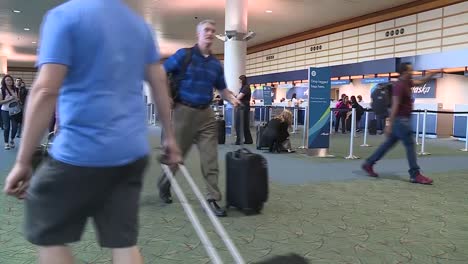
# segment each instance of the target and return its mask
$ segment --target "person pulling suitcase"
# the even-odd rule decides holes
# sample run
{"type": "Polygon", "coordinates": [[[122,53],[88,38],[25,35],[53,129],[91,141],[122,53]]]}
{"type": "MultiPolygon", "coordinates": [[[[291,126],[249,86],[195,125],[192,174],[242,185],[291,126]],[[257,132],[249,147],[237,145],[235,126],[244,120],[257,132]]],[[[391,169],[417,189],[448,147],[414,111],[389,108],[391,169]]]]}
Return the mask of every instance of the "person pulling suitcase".
{"type": "MultiPolygon", "coordinates": [[[[197,145],[200,155],[202,171],[207,187],[206,198],[211,208],[216,215],[222,217],[227,215],[225,210],[217,204],[222,198],[218,185],[218,131],[214,113],[210,106],[213,100],[213,86],[217,89],[223,98],[236,107],[240,104],[239,100],[230,92],[225,83],[223,67],[217,58],[211,54],[211,48],[215,38],[216,26],[214,20],[204,20],[197,25],[198,43],[190,49],[191,62],[181,78],[177,88],[177,96],[174,100],[173,119],[177,143],[180,147],[183,157],[187,154],[193,144],[197,145]]],[[[188,50],[180,49],[165,61],[164,66],[166,73],[179,74],[184,63],[188,50]]],[[[172,197],[170,189],[171,185],[164,173],[158,181],[159,195],[163,202],[168,204],[172,203],[172,197]]]]}

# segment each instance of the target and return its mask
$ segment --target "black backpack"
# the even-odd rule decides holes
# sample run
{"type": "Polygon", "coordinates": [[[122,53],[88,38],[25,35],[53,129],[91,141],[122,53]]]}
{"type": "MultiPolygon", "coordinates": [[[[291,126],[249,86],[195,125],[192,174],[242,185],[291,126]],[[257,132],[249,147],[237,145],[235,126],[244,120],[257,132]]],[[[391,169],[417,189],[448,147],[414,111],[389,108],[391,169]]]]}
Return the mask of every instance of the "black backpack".
{"type": "Polygon", "coordinates": [[[185,48],[185,54],[184,58],[183,63],[180,70],[177,74],[172,73],[168,73],[168,79],[169,83],[170,95],[171,97],[174,101],[175,102],[179,100],[179,88],[180,82],[184,77],[186,71],[188,67],[191,62],[192,54],[192,48],[185,48]]]}
{"type": "Polygon", "coordinates": [[[387,116],[388,114],[388,109],[391,108],[392,102],[392,83],[383,83],[378,85],[377,87],[371,95],[372,103],[371,101],[371,106],[375,114],[379,116],[387,116]]]}

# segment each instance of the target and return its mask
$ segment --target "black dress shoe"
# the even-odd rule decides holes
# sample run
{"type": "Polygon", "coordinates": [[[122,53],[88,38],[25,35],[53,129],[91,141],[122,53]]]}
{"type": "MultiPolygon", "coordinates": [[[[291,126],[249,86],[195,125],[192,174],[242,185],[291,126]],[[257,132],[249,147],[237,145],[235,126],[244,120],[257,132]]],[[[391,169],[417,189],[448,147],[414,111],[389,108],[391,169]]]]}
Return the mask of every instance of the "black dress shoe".
{"type": "Polygon", "coordinates": [[[213,212],[217,217],[226,217],[227,215],[226,211],[220,207],[219,206],[216,202],[215,200],[209,199],[211,200],[207,200],[207,201],[213,212]]]}
{"type": "Polygon", "coordinates": [[[166,192],[164,192],[160,191],[160,197],[163,202],[167,204],[171,204],[173,201],[172,202],[172,197],[170,191],[166,192]]]}

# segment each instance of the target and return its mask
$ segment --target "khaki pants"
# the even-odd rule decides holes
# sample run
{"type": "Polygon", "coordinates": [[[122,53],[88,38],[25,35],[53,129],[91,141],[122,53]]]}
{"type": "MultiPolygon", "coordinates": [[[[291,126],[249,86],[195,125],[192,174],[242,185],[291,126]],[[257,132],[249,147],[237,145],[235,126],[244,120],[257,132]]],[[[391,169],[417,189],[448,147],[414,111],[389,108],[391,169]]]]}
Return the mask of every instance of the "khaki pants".
{"type": "MultiPolygon", "coordinates": [[[[172,118],[174,126],[177,142],[184,158],[189,151],[192,145],[195,143],[199,151],[202,173],[204,177],[206,185],[206,198],[219,201],[222,197],[218,187],[218,155],[217,151],[218,145],[218,138],[217,125],[213,110],[209,107],[205,109],[196,109],[181,104],[177,104],[173,112],[172,118]]],[[[160,192],[168,192],[170,188],[170,183],[163,173],[158,182],[160,192]]]]}

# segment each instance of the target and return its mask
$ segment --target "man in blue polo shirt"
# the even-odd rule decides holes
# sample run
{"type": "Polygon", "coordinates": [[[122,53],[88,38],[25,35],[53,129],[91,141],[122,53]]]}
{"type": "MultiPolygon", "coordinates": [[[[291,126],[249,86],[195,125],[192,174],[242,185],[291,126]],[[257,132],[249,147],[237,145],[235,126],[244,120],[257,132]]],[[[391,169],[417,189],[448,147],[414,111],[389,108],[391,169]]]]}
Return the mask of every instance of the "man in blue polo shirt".
{"type": "Polygon", "coordinates": [[[114,263],[144,263],[136,246],[138,234],[138,204],[143,181],[143,176],[150,152],[141,86],[145,79],[149,82],[165,130],[166,158],[168,164],[173,165],[181,161],[181,157],[170,122],[170,107],[166,79],[151,31],[142,18],[129,9],[121,0],[71,0],[48,12],[42,25],[40,46],[37,65],[39,72],[31,92],[26,111],[23,139],[14,167],[7,178],[4,192],[25,200],[25,237],[32,243],[39,246],[39,263],[73,263],[72,254],[66,245],[80,240],[88,217],[93,218],[96,227],[100,246],[112,248],[114,263]],[[31,162],[33,153],[48,125],[58,97],[59,130],[51,150],[51,159],[46,161],[31,178],[31,162]]]}
{"type": "MultiPolygon", "coordinates": [[[[214,213],[218,216],[226,216],[225,210],[219,207],[217,203],[222,197],[218,185],[218,157],[217,153],[218,143],[217,125],[213,111],[210,107],[213,99],[213,88],[218,89],[222,97],[237,107],[240,103],[226,87],[223,68],[220,62],[211,53],[211,47],[215,38],[215,22],[211,20],[204,20],[197,25],[198,44],[190,49],[180,49],[164,63],[165,71],[176,75],[180,73],[184,76],[180,78],[178,89],[178,95],[174,103],[173,117],[177,143],[180,147],[183,157],[190,149],[192,144],[196,144],[200,153],[202,171],[207,187],[207,199],[214,213]],[[190,57],[190,62],[185,72],[181,73],[187,52],[190,57]]],[[[160,198],[167,203],[172,203],[170,184],[164,174],[158,181],[160,198]]]]}

